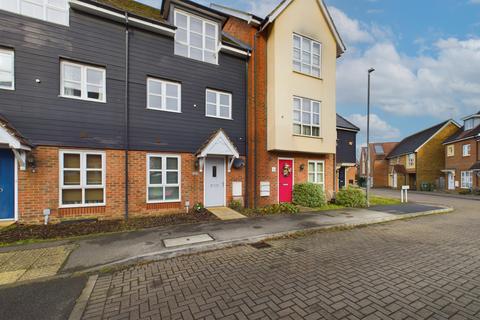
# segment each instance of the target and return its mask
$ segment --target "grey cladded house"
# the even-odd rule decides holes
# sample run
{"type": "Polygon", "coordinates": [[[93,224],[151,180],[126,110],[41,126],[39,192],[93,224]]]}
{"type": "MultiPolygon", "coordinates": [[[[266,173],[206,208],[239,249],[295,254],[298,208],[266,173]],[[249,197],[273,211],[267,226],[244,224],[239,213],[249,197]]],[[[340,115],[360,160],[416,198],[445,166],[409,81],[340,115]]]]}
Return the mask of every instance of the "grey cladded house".
{"type": "Polygon", "coordinates": [[[71,0],[43,1],[11,0],[0,3],[0,219],[33,223],[42,222],[46,213],[53,220],[87,217],[114,218],[125,214],[136,215],[188,209],[198,202],[213,206],[224,206],[233,198],[243,200],[245,192],[246,120],[246,70],[250,53],[249,47],[222,31],[227,15],[187,0],[165,0],[160,10],[131,1],[93,0],[71,0]]]}

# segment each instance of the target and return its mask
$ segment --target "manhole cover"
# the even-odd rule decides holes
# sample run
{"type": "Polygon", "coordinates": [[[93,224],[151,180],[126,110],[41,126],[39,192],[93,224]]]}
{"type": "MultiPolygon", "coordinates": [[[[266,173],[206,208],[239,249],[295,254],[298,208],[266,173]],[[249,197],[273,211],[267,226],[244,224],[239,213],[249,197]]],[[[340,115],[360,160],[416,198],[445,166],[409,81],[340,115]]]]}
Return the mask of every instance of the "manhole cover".
{"type": "Polygon", "coordinates": [[[265,242],[256,242],[258,243],[249,244],[253,247],[257,249],[261,249],[273,247],[271,245],[265,242]]]}
{"type": "Polygon", "coordinates": [[[198,234],[200,235],[195,235],[183,237],[167,239],[163,240],[165,247],[170,247],[186,245],[212,241],[214,240],[210,235],[206,234],[198,234]]]}

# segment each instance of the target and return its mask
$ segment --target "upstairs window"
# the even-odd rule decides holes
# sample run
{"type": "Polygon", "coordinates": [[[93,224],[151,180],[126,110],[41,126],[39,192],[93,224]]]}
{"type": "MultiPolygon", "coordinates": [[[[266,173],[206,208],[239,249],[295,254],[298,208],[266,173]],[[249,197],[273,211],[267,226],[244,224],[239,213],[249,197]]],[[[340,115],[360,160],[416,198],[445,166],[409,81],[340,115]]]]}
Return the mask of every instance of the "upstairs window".
{"type": "Polygon", "coordinates": [[[293,102],[293,123],[294,129],[293,133],[296,135],[300,135],[318,137],[320,136],[320,102],[314,100],[298,97],[294,97],[293,102]]]}
{"type": "Polygon", "coordinates": [[[407,157],[407,167],[410,168],[414,168],[415,166],[415,154],[409,154],[407,157]]]}
{"type": "Polygon", "coordinates": [[[65,61],[61,61],[61,96],[69,98],[101,102],[106,102],[106,70],[102,68],[65,61]]]}
{"type": "Polygon", "coordinates": [[[181,85],[178,83],[162,80],[151,78],[147,78],[147,108],[150,109],[166,111],[175,112],[181,112],[181,85]]]}
{"type": "Polygon", "coordinates": [[[232,95],[229,93],[207,89],[206,92],[206,116],[219,118],[226,119],[232,119],[232,95]]]}
{"type": "Polygon", "coordinates": [[[295,34],[293,36],[293,70],[299,72],[319,78],[321,75],[321,43],[305,37],[295,34]]]}
{"type": "Polygon", "coordinates": [[[182,11],[175,10],[174,19],[174,23],[177,28],[175,36],[175,54],[197,60],[214,64],[218,63],[217,49],[218,39],[218,24],[192,15],[182,11]]]}
{"type": "Polygon", "coordinates": [[[454,145],[451,145],[447,146],[447,156],[449,157],[453,157],[455,154],[455,150],[454,145]]]}
{"type": "Polygon", "coordinates": [[[64,25],[68,25],[69,15],[69,9],[68,0],[0,0],[0,9],[50,22],[64,25]]]}
{"type": "Polygon", "coordinates": [[[374,145],[374,149],[376,154],[380,155],[384,155],[384,149],[382,145],[374,145]]]}
{"type": "Polygon", "coordinates": [[[14,90],[14,51],[2,49],[0,47],[0,89],[14,90]]]}
{"type": "Polygon", "coordinates": [[[467,157],[471,155],[471,145],[469,144],[465,144],[467,145],[463,145],[463,157],[467,157]]]}
{"type": "Polygon", "coordinates": [[[474,128],[474,119],[467,119],[469,120],[465,120],[464,123],[465,131],[468,130],[470,130],[474,128]]]}

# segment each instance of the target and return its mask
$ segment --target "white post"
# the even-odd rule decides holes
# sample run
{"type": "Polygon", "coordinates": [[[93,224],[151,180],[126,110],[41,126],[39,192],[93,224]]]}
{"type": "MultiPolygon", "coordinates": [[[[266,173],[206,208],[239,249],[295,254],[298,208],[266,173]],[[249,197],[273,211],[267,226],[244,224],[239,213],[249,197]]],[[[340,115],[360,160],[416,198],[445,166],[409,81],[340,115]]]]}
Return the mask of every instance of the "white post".
{"type": "Polygon", "coordinates": [[[403,185],[401,189],[401,202],[404,203],[404,202],[407,203],[408,201],[408,191],[410,188],[411,187],[407,185],[403,185]]]}
{"type": "Polygon", "coordinates": [[[402,188],[401,190],[401,203],[405,202],[404,201],[404,192],[402,188]]]}
{"type": "Polygon", "coordinates": [[[405,202],[408,203],[408,189],[406,189],[405,192],[405,202]]]}

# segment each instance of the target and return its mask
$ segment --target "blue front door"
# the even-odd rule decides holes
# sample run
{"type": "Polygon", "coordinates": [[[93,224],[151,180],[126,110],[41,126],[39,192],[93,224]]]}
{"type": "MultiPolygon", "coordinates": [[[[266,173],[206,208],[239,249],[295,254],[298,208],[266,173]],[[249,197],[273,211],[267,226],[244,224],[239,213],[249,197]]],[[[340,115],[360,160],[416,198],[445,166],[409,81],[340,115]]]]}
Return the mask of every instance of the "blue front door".
{"type": "Polygon", "coordinates": [[[14,184],[14,156],[11,150],[7,149],[0,149],[0,219],[14,219],[14,199],[15,195],[14,184]]]}

